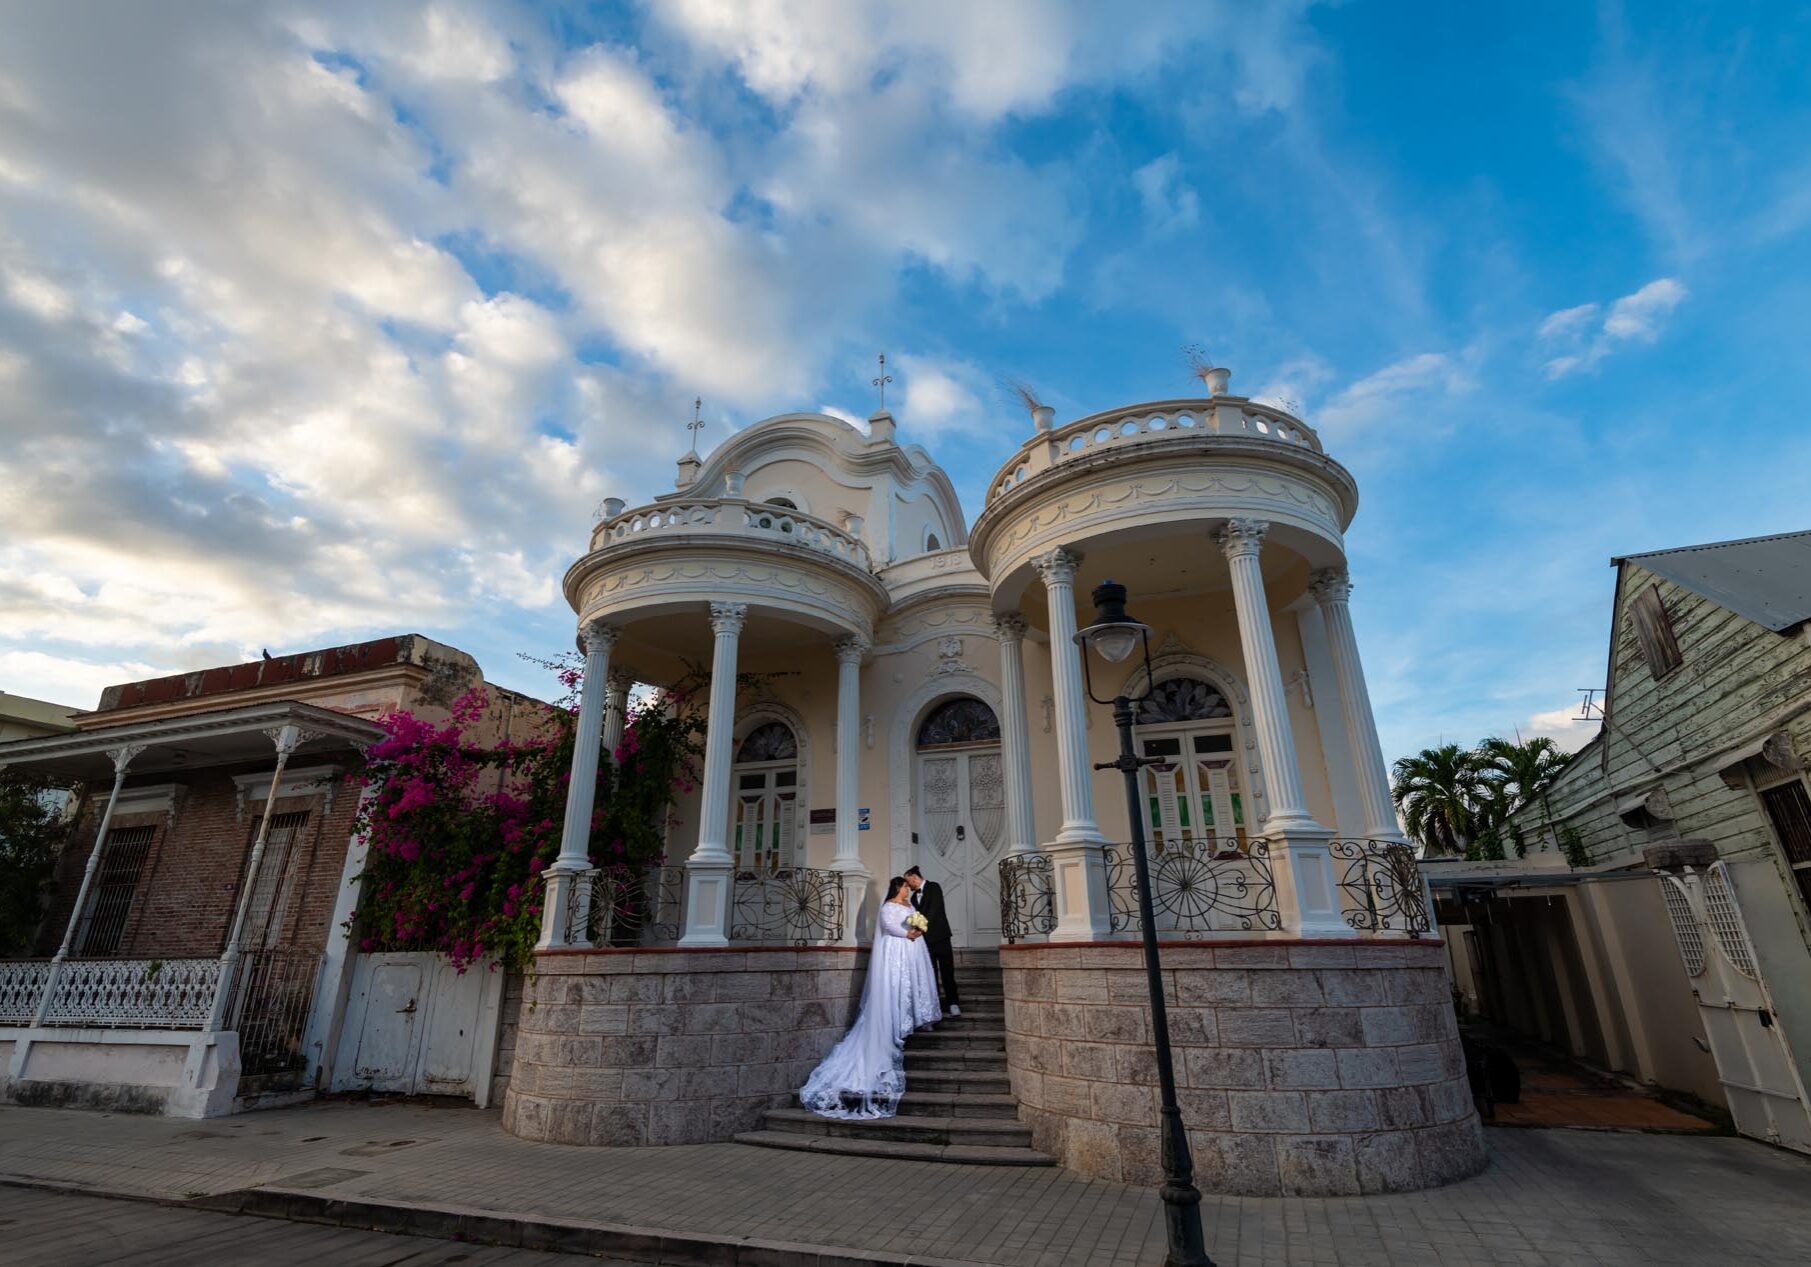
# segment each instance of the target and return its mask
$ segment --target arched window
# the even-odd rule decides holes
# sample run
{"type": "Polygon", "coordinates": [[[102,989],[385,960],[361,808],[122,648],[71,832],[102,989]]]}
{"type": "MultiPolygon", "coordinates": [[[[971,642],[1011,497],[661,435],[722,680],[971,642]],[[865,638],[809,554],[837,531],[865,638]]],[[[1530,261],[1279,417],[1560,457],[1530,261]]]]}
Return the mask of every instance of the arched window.
{"type": "Polygon", "coordinates": [[[764,499],[766,505],[795,511],[799,509],[797,505],[792,499],[784,497],[773,497],[764,499]]]}
{"type": "Polygon", "coordinates": [[[737,763],[797,760],[797,741],[790,728],[780,721],[763,723],[748,734],[741,743],[735,757],[737,763]]]}
{"type": "Polygon", "coordinates": [[[926,716],[919,729],[916,743],[920,749],[938,747],[999,742],[1001,735],[999,723],[992,709],[980,700],[966,695],[949,699],[939,704],[926,716]]]}
{"type": "Polygon", "coordinates": [[[1209,720],[1232,717],[1232,710],[1224,697],[1217,688],[1198,678],[1178,677],[1156,682],[1149,696],[1140,706],[1139,721],[1144,724],[1209,720]]]}
{"type": "Polygon", "coordinates": [[[927,533],[925,541],[925,548],[926,552],[935,552],[942,549],[939,538],[936,533],[933,531],[927,533]]]}
{"type": "Polygon", "coordinates": [[[732,852],[740,868],[769,871],[799,864],[803,857],[803,842],[800,828],[798,748],[795,733],[781,721],[761,722],[744,737],[736,751],[732,777],[732,852]]]}

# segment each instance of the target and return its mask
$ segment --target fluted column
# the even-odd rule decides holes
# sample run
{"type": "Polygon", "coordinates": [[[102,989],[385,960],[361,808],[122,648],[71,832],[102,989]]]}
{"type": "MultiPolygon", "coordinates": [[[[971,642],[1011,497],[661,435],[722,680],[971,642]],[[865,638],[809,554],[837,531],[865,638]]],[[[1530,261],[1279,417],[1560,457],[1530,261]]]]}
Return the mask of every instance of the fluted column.
{"type": "Polygon", "coordinates": [[[1000,644],[1002,695],[1002,755],[1004,767],[1008,836],[1007,854],[1021,854],[1035,851],[1036,844],[1030,755],[1024,680],[1023,642],[1027,627],[1025,619],[1016,613],[995,614],[993,621],[1000,644]]]}
{"type": "Polygon", "coordinates": [[[591,868],[589,844],[603,731],[610,656],[620,631],[600,621],[590,621],[579,630],[586,657],[559,855],[544,875],[542,926],[536,949],[589,944],[585,931],[589,892],[580,877],[591,868]]]}
{"type": "Polygon", "coordinates": [[[1228,561],[1259,754],[1268,798],[1268,812],[1261,829],[1271,842],[1279,908],[1286,929],[1308,936],[1351,933],[1343,921],[1328,844],[1332,833],[1316,821],[1307,809],[1260,563],[1260,549],[1270,526],[1262,520],[1234,519],[1222,528],[1217,536],[1228,561]]]}
{"type": "Polygon", "coordinates": [[[845,637],[835,643],[838,671],[836,745],[835,856],[831,868],[841,873],[844,907],[842,943],[856,945],[860,910],[868,889],[869,873],[860,856],[859,821],[859,778],[861,745],[860,668],[869,644],[859,637],[845,637]]]}
{"type": "Polygon", "coordinates": [[[737,685],[738,642],[748,612],[746,603],[710,603],[709,612],[714,639],[705,746],[705,758],[697,843],[686,865],[686,900],[683,946],[727,945],[734,869],[734,860],[727,846],[727,833],[737,685]]]}
{"type": "Polygon", "coordinates": [[[625,728],[628,699],[633,682],[631,675],[621,670],[615,670],[610,674],[606,699],[602,739],[602,750],[604,758],[614,763],[616,750],[620,746],[625,728]]]}
{"type": "Polygon", "coordinates": [[[1388,769],[1384,760],[1349,609],[1351,584],[1345,567],[1321,569],[1311,577],[1311,589],[1322,614],[1345,726],[1353,753],[1355,777],[1367,838],[1402,841],[1393,805],[1388,769]]]}
{"type": "Polygon", "coordinates": [[[129,745],[107,751],[115,770],[115,778],[87,860],[63,938],[50,964],[34,1016],[34,1024],[42,1026],[47,1019],[61,965],[69,956],[77,930],[81,923],[91,888],[110,830],[111,822],[129,765],[144,749],[145,745],[129,745]]]}
{"type": "Polygon", "coordinates": [[[1052,856],[1058,921],[1050,936],[1052,941],[1091,941],[1106,939],[1112,932],[1104,853],[1106,843],[1094,818],[1085,711],[1087,704],[1080,659],[1081,650],[1075,642],[1074,576],[1080,559],[1071,552],[1057,548],[1031,561],[1047,590],[1059,780],[1064,817],[1060,831],[1047,850],[1052,856]]]}

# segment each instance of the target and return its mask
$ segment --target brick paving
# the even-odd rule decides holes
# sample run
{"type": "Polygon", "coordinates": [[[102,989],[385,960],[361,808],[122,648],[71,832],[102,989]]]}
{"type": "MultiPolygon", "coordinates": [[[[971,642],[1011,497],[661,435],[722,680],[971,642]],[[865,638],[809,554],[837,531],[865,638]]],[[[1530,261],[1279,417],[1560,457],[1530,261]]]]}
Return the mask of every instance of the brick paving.
{"type": "MultiPolygon", "coordinates": [[[[626,1149],[533,1144],[504,1135],[494,1112],[404,1104],[328,1103],[202,1122],[0,1107],[0,1176],[174,1199],[255,1186],[568,1220],[581,1220],[1020,1267],[1131,1267],[1163,1261],[1158,1201],[1150,1190],[1079,1179],[1052,1169],[1005,1169],[760,1150],[732,1144],[626,1149]]],[[[1203,1206],[1213,1256],[1221,1264],[1578,1264],[1811,1262],[1811,1161],[1740,1138],[1594,1131],[1491,1129],[1491,1166],[1480,1176],[1443,1188],[1414,1194],[1316,1199],[1207,1196],[1203,1206]]]]}

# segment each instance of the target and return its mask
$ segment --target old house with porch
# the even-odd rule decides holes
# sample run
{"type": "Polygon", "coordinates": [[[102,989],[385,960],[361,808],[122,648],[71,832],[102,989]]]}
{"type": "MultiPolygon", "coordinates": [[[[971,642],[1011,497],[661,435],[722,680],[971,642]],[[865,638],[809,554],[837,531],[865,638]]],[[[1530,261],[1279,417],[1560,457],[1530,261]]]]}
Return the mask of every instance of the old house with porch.
{"type": "Polygon", "coordinates": [[[1440,906],[1458,987],[1483,1016],[1609,1068],[1728,1107],[1741,1133],[1811,1152],[1806,1092],[1811,1070],[1811,805],[1803,755],[1811,751],[1811,531],[1627,555],[1617,559],[1601,729],[1541,795],[1511,818],[1528,854],[1496,862],[1428,861],[1422,864],[1440,906]]]}
{"type": "Polygon", "coordinates": [[[0,961],[0,1100],[210,1116],[305,1095],[329,1086],[454,1091],[485,1101],[491,1092],[506,991],[502,974],[474,973],[461,983],[434,957],[353,954],[345,930],[364,853],[352,830],[360,793],[345,782],[359,749],[384,734],[376,718],[403,708],[433,720],[465,691],[484,686],[490,705],[474,733],[488,740],[532,733],[546,705],[486,684],[470,655],[413,634],[110,687],[70,731],[0,744],[0,764],[85,790],[74,837],[60,860],[54,899],[38,933],[37,958],[0,961]],[[424,1061],[440,1079],[423,1082],[424,1061]]]}

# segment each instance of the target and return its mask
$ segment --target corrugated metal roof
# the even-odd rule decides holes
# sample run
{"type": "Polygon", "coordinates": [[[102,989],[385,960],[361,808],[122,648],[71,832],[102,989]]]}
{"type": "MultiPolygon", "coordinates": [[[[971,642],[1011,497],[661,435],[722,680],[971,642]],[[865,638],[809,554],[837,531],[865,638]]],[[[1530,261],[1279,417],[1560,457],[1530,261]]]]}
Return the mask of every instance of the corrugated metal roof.
{"type": "Polygon", "coordinates": [[[1791,533],[1622,556],[1612,560],[1613,565],[1632,562],[1775,632],[1782,632],[1811,619],[1811,530],[1791,533]]]}

